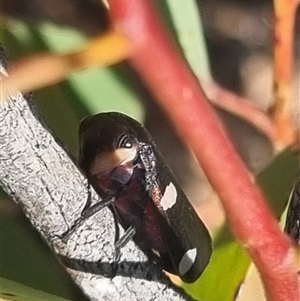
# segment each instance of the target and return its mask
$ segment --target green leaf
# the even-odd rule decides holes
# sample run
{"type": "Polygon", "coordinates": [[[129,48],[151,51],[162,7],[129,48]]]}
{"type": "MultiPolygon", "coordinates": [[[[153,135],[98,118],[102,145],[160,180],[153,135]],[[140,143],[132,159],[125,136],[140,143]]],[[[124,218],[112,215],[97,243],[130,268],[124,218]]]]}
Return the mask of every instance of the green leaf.
{"type": "Polygon", "coordinates": [[[66,299],[50,294],[46,293],[42,291],[38,290],[32,288],[10,280],[0,277],[1,290],[0,291],[0,300],[4,300],[23,301],[70,301],[70,299],[66,299]]]}
{"type": "MultiPolygon", "coordinates": [[[[244,279],[249,267],[251,260],[239,243],[234,239],[226,225],[221,230],[215,239],[214,246],[214,250],[211,262],[206,270],[199,280],[192,284],[184,284],[183,286],[192,296],[198,300],[215,301],[233,301],[238,291],[239,287],[244,279]]],[[[300,158],[295,157],[290,150],[287,150],[279,155],[258,175],[257,180],[270,203],[270,205],[274,212],[275,216],[279,217],[282,213],[287,204],[288,198],[299,170],[300,158]]]]}
{"type": "MultiPolygon", "coordinates": [[[[0,277],[6,278],[21,284],[66,298],[79,300],[78,295],[82,301],[82,295],[78,288],[73,282],[61,264],[34,230],[28,220],[22,214],[8,214],[11,212],[21,212],[14,210],[12,202],[2,191],[1,195],[0,204],[1,208],[0,213],[0,222],[1,236],[0,243],[1,257],[0,262],[1,266],[0,271],[0,277]],[[2,210],[5,208],[11,208],[11,210],[2,210]]],[[[3,286],[0,281],[0,288],[3,286]]]]}
{"type": "Polygon", "coordinates": [[[295,180],[300,169],[300,157],[295,154],[289,149],[278,155],[272,162],[271,162],[267,168],[258,175],[257,181],[267,198],[270,202],[269,203],[276,217],[279,218],[283,212],[287,205],[288,199],[293,187],[295,180]]]}
{"type": "MultiPolygon", "coordinates": [[[[68,80],[72,89],[77,96],[84,101],[84,105],[91,115],[103,111],[119,111],[141,121],[143,120],[143,109],[140,103],[140,100],[134,92],[130,82],[130,74],[125,66],[120,65],[107,68],[95,68],[79,72],[72,74],[68,80]]],[[[37,27],[41,38],[49,50],[63,53],[69,51],[79,48],[85,44],[87,40],[84,36],[74,29],[61,27],[50,23],[44,23],[37,27]]]]}
{"type": "Polygon", "coordinates": [[[188,62],[191,68],[198,78],[207,81],[211,81],[212,79],[209,61],[202,23],[199,5],[196,0],[167,0],[165,1],[156,1],[164,17],[164,22],[167,17],[167,25],[172,29],[183,52],[184,57],[188,62]]]}

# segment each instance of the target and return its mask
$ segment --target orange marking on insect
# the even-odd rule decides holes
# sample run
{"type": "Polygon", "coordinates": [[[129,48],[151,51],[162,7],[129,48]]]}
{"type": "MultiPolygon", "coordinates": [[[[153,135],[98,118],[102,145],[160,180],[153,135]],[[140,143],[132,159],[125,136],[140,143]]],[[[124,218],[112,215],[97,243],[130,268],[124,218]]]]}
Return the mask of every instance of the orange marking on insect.
{"type": "Polygon", "coordinates": [[[162,196],[162,194],[160,189],[156,184],[152,189],[151,193],[153,202],[155,203],[158,208],[160,208],[160,203],[162,196]]]}

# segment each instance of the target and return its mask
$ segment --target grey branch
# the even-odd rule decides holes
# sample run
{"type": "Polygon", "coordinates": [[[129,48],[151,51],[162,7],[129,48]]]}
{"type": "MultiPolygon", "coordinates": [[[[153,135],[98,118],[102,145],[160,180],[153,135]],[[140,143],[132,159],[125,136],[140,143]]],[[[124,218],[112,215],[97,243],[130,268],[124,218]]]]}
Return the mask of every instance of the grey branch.
{"type": "MultiPolygon", "coordinates": [[[[66,268],[74,280],[91,300],[132,300],[190,300],[179,290],[174,288],[156,266],[148,262],[143,253],[131,241],[122,251],[121,260],[117,265],[113,264],[115,227],[111,212],[106,208],[101,210],[83,223],[65,243],[60,237],[79,217],[87,199],[87,183],[71,159],[41,122],[32,107],[29,100],[19,93],[11,96],[0,104],[0,183],[4,190],[19,204],[30,221],[66,268]]],[[[92,191],[92,203],[99,202],[99,197],[92,191]]],[[[5,74],[5,63],[2,56],[1,75],[5,74]]]]}

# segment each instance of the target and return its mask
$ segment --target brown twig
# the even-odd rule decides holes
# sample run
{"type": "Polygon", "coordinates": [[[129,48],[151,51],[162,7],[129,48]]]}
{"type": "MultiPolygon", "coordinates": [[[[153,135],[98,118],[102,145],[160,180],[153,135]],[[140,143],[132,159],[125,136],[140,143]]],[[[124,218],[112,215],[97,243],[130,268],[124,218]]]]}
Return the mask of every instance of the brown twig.
{"type": "Polygon", "coordinates": [[[107,66],[121,61],[127,58],[131,50],[131,44],[125,36],[119,32],[113,31],[108,31],[107,33],[88,42],[83,49],[65,54],[47,53],[42,53],[36,54],[31,57],[27,57],[13,65],[9,70],[10,76],[2,82],[1,93],[1,99],[4,99],[15,92],[20,91],[24,93],[58,83],[67,77],[70,73],[81,69],[98,66],[107,66]]]}

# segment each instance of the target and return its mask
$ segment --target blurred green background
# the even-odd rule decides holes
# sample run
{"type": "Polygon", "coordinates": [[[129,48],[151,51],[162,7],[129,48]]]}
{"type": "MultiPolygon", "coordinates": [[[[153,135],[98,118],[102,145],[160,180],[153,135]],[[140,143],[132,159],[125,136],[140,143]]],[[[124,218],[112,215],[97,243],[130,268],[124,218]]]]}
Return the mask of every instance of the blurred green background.
{"type": "MultiPolygon", "coordinates": [[[[211,190],[189,153],[179,140],[166,120],[153,101],[151,94],[128,64],[124,63],[105,69],[95,68],[76,73],[60,84],[34,92],[34,102],[51,129],[71,154],[76,156],[78,124],[83,117],[103,111],[120,111],[146,124],[153,134],[155,140],[196,207],[202,202],[209,202],[211,190]]],[[[248,88],[255,84],[249,78],[252,72],[249,63],[262,65],[260,58],[267,56],[266,63],[270,57],[270,35],[271,27],[257,21],[257,14],[269,21],[271,8],[268,1],[251,1],[251,5],[246,1],[205,1],[185,0],[183,6],[183,0],[157,0],[156,3],[166,24],[173,35],[196,76],[202,80],[210,82],[213,78],[223,86],[237,93],[252,97],[264,108],[268,105],[261,100],[266,97],[253,92],[248,88]]],[[[1,39],[10,61],[42,51],[64,52],[79,48],[90,38],[105,31],[108,26],[108,14],[100,1],[86,0],[29,0],[25,2],[18,0],[2,2],[1,39]]],[[[0,254],[1,261],[0,284],[2,297],[18,300],[57,300],[57,296],[73,300],[84,300],[84,297],[31,226],[20,210],[5,193],[1,192],[1,200],[0,225],[1,229],[0,254]]],[[[299,164],[298,160],[289,150],[278,156],[270,163],[272,151],[268,140],[244,122],[226,112],[219,111],[233,137],[241,154],[249,166],[256,172],[261,171],[259,181],[269,198],[278,218],[284,210],[299,164]]],[[[215,250],[211,264],[197,284],[185,286],[196,298],[209,301],[232,300],[245,276],[250,260],[237,242],[233,240],[225,225],[215,236],[215,250]]]]}

